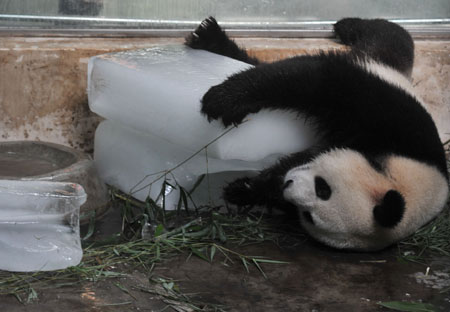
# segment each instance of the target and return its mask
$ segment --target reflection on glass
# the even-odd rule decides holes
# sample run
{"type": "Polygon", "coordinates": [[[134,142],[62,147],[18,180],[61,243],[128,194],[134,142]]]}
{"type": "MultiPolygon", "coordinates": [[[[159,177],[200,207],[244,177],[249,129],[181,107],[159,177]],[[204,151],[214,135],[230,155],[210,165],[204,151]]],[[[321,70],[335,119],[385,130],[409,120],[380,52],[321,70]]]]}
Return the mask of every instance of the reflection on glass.
{"type": "Polygon", "coordinates": [[[103,0],[59,0],[58,13],[62,15],[68,15],[91,16],[98,16],[100,11],[103,7],[103,0]]]}

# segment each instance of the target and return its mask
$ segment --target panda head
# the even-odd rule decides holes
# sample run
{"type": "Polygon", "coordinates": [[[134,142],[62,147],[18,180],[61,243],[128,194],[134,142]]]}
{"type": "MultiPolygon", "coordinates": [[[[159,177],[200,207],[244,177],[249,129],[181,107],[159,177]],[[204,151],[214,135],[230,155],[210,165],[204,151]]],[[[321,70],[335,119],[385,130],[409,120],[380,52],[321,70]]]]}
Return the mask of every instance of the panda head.
{"type": "Polygon", "coordinates": [[[409,235],[436,216],[442,209],[448,197],[448,183],[442,174],[435,168],[408,158],[397,156],[389,156],[384,159],[382,172],[375,170],[363,155],[355,151],[346,149],[336,149],[320,155],[306,165],[293,168],[285,175],[283,197],[298,207],[301,224],[312,237],[332,247],[359,250],[376,250],[381,249],[409,235]]]}

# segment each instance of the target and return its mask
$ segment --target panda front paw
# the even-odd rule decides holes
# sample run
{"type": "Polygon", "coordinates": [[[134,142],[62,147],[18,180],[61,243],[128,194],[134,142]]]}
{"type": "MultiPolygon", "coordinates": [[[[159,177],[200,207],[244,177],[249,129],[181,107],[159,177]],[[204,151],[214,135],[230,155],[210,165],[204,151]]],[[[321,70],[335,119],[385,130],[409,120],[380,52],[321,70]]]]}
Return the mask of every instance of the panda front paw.
{"type": "Polygon", "coordinates": [[[224,189],[224,193],[223,195],[226,202],[239,206],[252,206],[257,204],[257,200],[253,184],[251,179],[247,177],[243,178],[240,178],[228,184],[224,189]]]}
{"type": "Polygon", "coordinates": [[[239,90],[234,90],[233,88],[229,88],[226,83],[211,87],[202,99],[202,104],[201,113],[205,115],[209,121],[221,119],[222,122],[225,127],[232,125],[237,125],[241,123],[249,112],[248,110],[248,106],[242,99],[239,90]]]}
{"type": "Polygon", "coordinates": [[[217,22],[214,17],[210,16],[201,22],[194,32],[189,35],[185,38],[185,44],[190,47],[196,49],[202,49],[210,51],[214,50],[218,46],[219,46],[226,36],[217,22]]]}

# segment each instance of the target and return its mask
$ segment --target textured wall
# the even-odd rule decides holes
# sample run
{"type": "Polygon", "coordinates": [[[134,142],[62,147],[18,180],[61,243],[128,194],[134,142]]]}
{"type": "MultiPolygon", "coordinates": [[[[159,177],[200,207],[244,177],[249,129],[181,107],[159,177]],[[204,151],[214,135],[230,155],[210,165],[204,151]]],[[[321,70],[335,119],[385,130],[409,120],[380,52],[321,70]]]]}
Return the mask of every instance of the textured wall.
{"type": "MultiPolygon", "coordinates": [[[[62,144],[86,151],[92,151],[93,137],[99,118],[88,110],[86,90],[86,76],[88,57],[95,55],[120,50],[141,48],[157,44],[181,43],[182,39],[152,38],[44,38],[2,37],[0,43],[0,140],[19,140],[24,139],[48,141],[62,144]]],[[[416,64],[413,73],[413,82],[419,94],[424,100],[437,123],[443,141],[450,139],[450,41],[417,41],[416,46],[416,64]]],[[[236,40],[241,44],[247,47],[251,53],[267,61],[279,59],[302,53],[311,53],[318,49],[339,49],[343,47],[329,40],[323,39],[256,39],[249,38],[236,40]]]]}

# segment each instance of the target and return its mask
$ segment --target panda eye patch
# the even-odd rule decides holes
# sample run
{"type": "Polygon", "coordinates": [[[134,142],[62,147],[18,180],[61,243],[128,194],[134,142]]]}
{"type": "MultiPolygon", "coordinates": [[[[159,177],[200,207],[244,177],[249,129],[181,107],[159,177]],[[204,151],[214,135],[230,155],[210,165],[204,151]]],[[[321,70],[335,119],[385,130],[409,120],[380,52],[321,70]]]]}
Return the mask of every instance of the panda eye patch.
{"type": "Polygon", "coordinates": [[[318,176],[316,176],[314,180],[315,184],[315,188],[316,196],[319,198],[323,200],[327,200],[331,197],[331,193],[332,193],[331,189],[327,182],[322,177],[318,176]]]}

